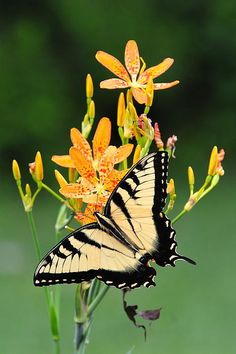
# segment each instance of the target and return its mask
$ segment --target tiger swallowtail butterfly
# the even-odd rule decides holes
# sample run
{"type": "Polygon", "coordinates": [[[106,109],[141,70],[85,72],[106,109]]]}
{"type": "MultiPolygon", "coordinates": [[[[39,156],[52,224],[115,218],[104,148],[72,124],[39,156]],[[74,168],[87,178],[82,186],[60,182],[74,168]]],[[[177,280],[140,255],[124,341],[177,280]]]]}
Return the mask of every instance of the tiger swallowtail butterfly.
{"type": "Polygon", "coordinates": [[[136,288],[142,285],[148,287],[155,284],[153,279],[156,274],[155,270],[148,262],[154,260],[158,265],[163,267],[167,265],[175,266],[175,261],[179,259],[195,264],[190,258],[179,255],[176,251],[175,231],[172,227],[170,221],[163,212],[167,194],[168,153],[163,151],[149,154],[134,165],[119,183],[111,194],[105,206],[103,215],[95,211],[96,222],[88,224],[77,229],[67,236],[53,248],[49,252],[38,265],[34,277],[34,285],[39,286],[44,286],[62,283],[78,283],[96,278],[103,281],[108,285],[112,285],[118,288],[136,288]]]}

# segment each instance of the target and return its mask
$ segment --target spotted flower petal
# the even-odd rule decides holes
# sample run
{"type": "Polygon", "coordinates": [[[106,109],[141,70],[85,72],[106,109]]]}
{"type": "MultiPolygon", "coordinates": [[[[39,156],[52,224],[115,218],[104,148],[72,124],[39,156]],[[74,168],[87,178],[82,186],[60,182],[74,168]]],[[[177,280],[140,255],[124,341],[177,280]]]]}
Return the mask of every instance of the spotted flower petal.
{"type": "Polygon", "coordinates": [[[119,163],[127,158],[131,153],[133,149],[133,144],[126,144],[122,146],[118,147],[115,155],[115,164],[119,163]]]}
{"type": "Polygon", "coordinates": [[[103,185],[104,182],[104,179],[110,174],[114,166],[116,157],[117,148],[114,146],[109,146],[104,153],[100,160],[99,165],[99,169],[98,167],[100,181],[103,185]]]}
{"type": "Polygon", "coordinates": [[[94,191],[94,193],[89,194],[91,195],[85,196],[84,195],[83,200],[85,203],[94,204],[99,204],[103,206],[105,206],[106,203],[109,197],[110,193],[108,191],[104,190],[103,193],[96,193],[96,191],[94,191]]]}
{"type": "Polygon", "coordinates": [[[69,155],[53,155],[51,159],[54,162],[60,166],[68,168],[75,168],[74,162],[73,161],[69,155]]]}
{"type": "Polygon", "coordinates": [[[107,53],[102,51],[98,51],[96,54],[96,58],[100,63],[117,76],[122,79],[126,81],[130,81],[130,79],[127,71],[120,61],[113,56],[107,53]]]}
{"type": "Polygon", "coordinates": [[[103,117],[99,122],[93,140],[93,154],[94,160],[100,160],[101,157],[109,145],[111,137],[111,123],[109,119],[110,118],[103,117]]]}
{"type": "Polygon", "coordinates": [[[74,147],[72,147],[69,152],[70,154],[70,156],[74,163],[74,165],[76,169],[82,177],[86,178],[90,183],[95,184],[96,182],[96,172],[93,167],[92,164],[92,162],[86,159],[83,154],[78,148],[74,147]]]}
{"type": "Polygon", "coordinates": [[[117,185],[120,181],[126,174],[128,171],[128,169],[122,170],[123,171],[118,171],[114,169],[113,169],[107,178],[105,179],[104,184],[104,188],[109,191],[112,192],[117,185]]]}
{"type": "Polygon", "coordinates": [[[155,66],[149,68],[142,73],[140,75],[138,81],[141,84],[146,84],[150,76],[154,79],[162,74],[168,70],[172,65],[174,61],[174,59],[170,58],[166,58],[159,64],[155,66]]]}
{"type": "Polygon", "coordinates": [[[60,188],[60,193],[66,197],[67,198],[82,198],[85,196],[90,194],[93,187],[93,185],[84,184],[80,183],[70,183],[60,188]]]}
{"type": "Polygon", "coordinates": [[[72,141],[74,147],[78,148],[85,157],[87,159],[92,159],[92,155],[90,146],[88,142],[83,136],[79,130],[75,128],[72,128],[70,132],[71,141],[72,141]]]}
{"type": "Polygon", "coordinates": [[[129,40],[126,45],[125,52],[125,64],[128,71],[132,79],[132,81],[136,80],[138,74],[140,70],[140,59],[139,52],[137,44],[134,40],[129,40]]]}
{"type": "Polygon", "coordinates": [[[104,80],[100,82],[100,88],[111,89],[121,88],[125,88],[129,87],[129,84],[125,81],[121,79],[111,78],[113,79],[110,79],[104,80]]]}
{"type": "Polygon", "coordinates": [[[161,90],[170,88],[180,83],[178,82],[180,81],[176,80],[175,81],[168,83],[157,83],[153,85],[154,90],[161,90]]]}

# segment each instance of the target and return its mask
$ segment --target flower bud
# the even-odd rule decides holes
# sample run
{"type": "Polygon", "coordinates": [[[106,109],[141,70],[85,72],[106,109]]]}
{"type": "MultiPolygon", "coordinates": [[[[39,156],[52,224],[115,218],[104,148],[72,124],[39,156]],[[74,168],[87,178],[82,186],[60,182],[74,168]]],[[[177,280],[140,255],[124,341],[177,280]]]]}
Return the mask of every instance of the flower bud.
{"type": "Polygon", "coordinates": [[[122,92],[119,97],[118,101],[117,112],[117,125],[118,127],[122,127],[124,126],[125,114],[125,110],[126,110],[125,106],[125,102],[124,93],[122,92]]]}
{"type": "Polygon", "coordinates": [[[16,160],[13,160],[12,164],[12,168],[13,176],[16,181],[20,181],[21,177],[20,169],[18,164],[16,160]]]}
{"type": "Polygon", "coordinates": [[[31,198],[32,194],[31,189],[29,184],[26,184],[25,190],[26,194],[27,197],[31,198]]]}
{"type": "Polygon", "coordinates": [[[133,103],[132,91],[129,89],[128,88],[126,95],[126,100],[128,106],[129,103],[133,103]]]}
{"type": "Polygon", "coordinates": [[[163,149],[164,145],[164,144],[161,138],[161,135],[158,123],[156,122],[154,125],[154,139],[158,150],[163,149]]]}
{"type": "Polygon", "coordinates": [[[129,102],[128,107],[130,114],[131,118],[132,116],[133,121],[138,121],[139,119],[138,115],[134,106],[131,102],[130,104],[129,102]]]}
{"type": "Polygon", "coordinates": [[[124,138],[131,138],[133,134],[133,120],[128,109],[126,109],[125,119],[124,126],[124,138]]]}
{"type": "Polygon", "coordinates": [[[175,149],[175,144],[177,141],[177,137],[176,135],[172,135],[172,136],[168,138],[166,145],[166,148],[175,149]]]}
{"type": "Polygon", "coordinates": [[[133,164],[137,163],[139,161],[141,157],[141,153],[142,147],[139,145],[137,145],[135,149],[133,160],[133,164]]]}
{"type": "Polygon", "coordinates": [[[55,176],[60,187],[61,188],[68,184],[64,177],[62,175],[58,170],[53,171],[55,172],[55,176]]]}
{"type": "Polygon", "coordinates": [[[169,195],[169,202],[167,208],[168,211],[173,209],[175,203],[176,197],[175,184],[173,179],[170,179],[170,180],[167,186],[167,192],[169,195]]]}
{"type": "Polygon", "coordinates": [[[189,185],[194,185],[195,183],[195,179],[193,170],[191,166],[189,166],[188,169],[188,179],[189,185]]]}
{"type": "Polygon", "coordinates": [[[208,170],[208,175],[213,176],[215,175],[218,162],[218,151],[217,146],[214,146],[211,152],[209,163],[208,170]]]}
{"type": "Polygon", "coordinates": [[[93,119],[95,118],[95,104],[93,100],[91,100],[89,107],[88,113],[90,118],[93,119]]]}
{"type": "Polygon", "coordinates": [[[176,135],[172,135],[172,136],[168,138],[166,145],[166,149],[168,152],[170,157],[175,158],[174,152],[175,154],[176,147],[175,145],[177,141],[177,137],[176,135]]]}
{"type": "Polygon", "coordinates": [[[90,74],[87,74],[86,81],[86,96],[87,98],[91,98],[93,97],[93,93],[94,91],[92,78],[90,74]]]}
{"type": "Polygon", "coordinates": [[[35,160],[35,177],[37,181],[42,181],[44,176],[43,166],[41,154],[39,151],[36,153],[35,160]]]}
{"type": "Polygon", "coordinates": [[[87,112],[84,116],[84,118],[82,123],[84,126],[88,126],[86,125],[89,124],[89,115],[87,112]]]}
{"type": "Polygon", "coordinates": [[[170,196],[170,197],[174,195],[175,195],[175,184],[173,179],[170,179],[170,180],[167,186],[167,192],[170,196]]]}

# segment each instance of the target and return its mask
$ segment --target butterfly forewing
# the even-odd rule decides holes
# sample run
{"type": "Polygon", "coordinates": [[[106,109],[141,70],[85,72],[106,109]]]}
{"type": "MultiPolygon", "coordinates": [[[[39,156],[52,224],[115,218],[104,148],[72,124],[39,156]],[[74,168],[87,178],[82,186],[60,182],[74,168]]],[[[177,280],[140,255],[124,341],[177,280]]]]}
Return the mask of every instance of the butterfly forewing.
{"type": "Polygon", "coordinates": [[[145,254],[149,254],[159,265],[164,266],[168,264],[173,265],[177,259],[182,259],[184,258],[176,253],[176,248],[175,233],[168,218],[164,214],[162,210],[165,204],[167,193],[168,155],[165,151],[151,154],[144,158],[135,166],[128,173],[113,192],[105,208],[105,213],[113,222],[116,227],[121,233],[125,235],[125,239],[145,254]]]}

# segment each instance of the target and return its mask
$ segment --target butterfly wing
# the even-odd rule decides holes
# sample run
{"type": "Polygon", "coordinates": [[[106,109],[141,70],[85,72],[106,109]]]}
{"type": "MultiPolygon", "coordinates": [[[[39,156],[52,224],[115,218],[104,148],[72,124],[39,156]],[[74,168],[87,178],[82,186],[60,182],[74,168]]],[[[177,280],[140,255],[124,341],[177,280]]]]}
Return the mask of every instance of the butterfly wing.
{"type": "Polygon", "coordinates": [[[171,222],[162,211],[165,204],[167,193],[168,153],[163,151],[147,155],[134,166],[123,179],[112,193],[105,207],[104,215],[112,220],[113,224],[130,244],[141,252],[145,253],[159,265],[164,266],[168,264],[174,266],[177,259],[183,259],[191,263],[195,263],[186,257],[179,255],[176,251],[177,244],[175,240],[175,231],[171,226],[171,222]]]}
{"type": "Polygon", "coordinates": [[[39,264],[35,272],[34,283],[37,286],[51,285],[59,283],[78,283],[90,280],[96,277],[109,285],[113,285],[119,288],[127,287],[132,288],[138,287],[144,284],[146,286],[155,285],[152,279],[156,273],[154,269],[141,262],[142,256],[137,253],[109,234],[101,229],[97,223],[91,223],[80,228],[70,234],[51,250],[39,264]]]}

